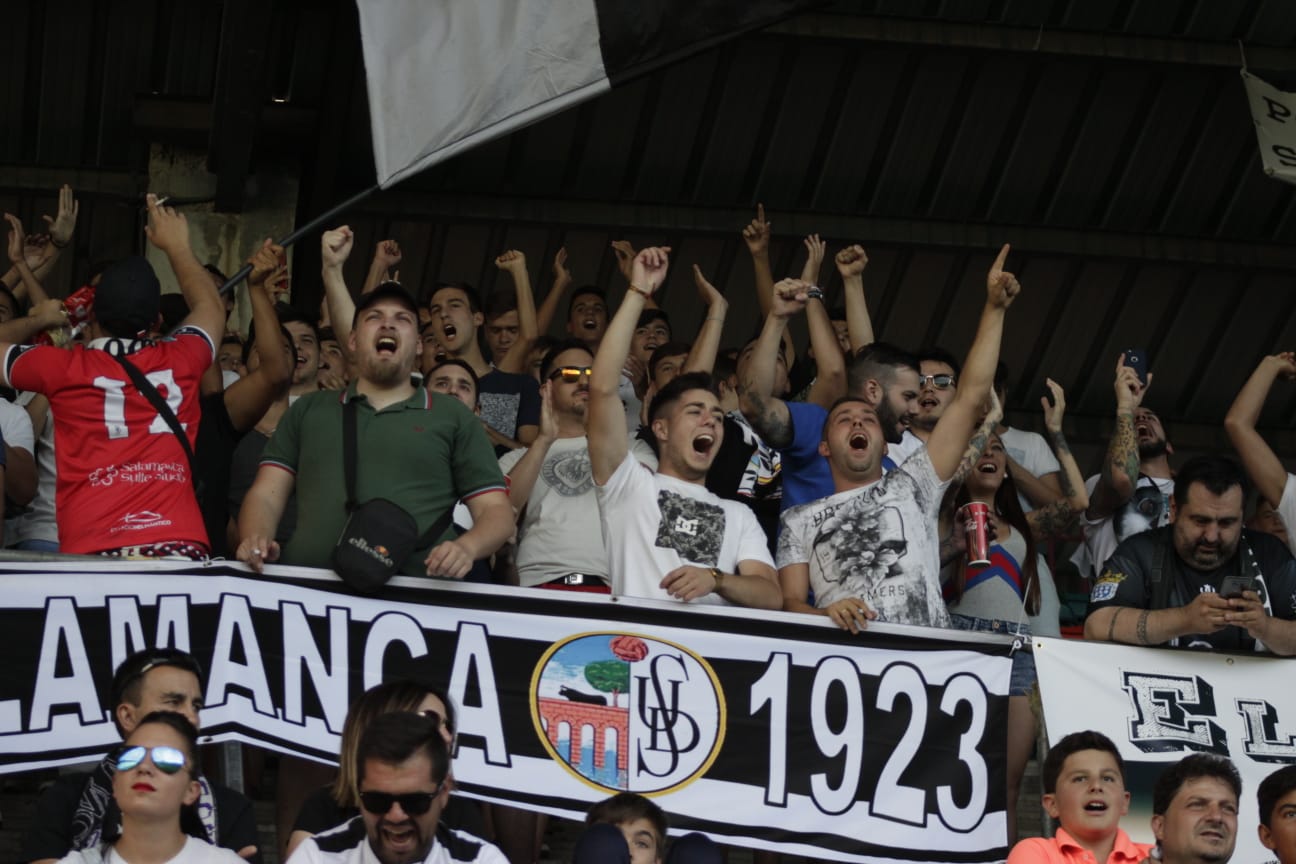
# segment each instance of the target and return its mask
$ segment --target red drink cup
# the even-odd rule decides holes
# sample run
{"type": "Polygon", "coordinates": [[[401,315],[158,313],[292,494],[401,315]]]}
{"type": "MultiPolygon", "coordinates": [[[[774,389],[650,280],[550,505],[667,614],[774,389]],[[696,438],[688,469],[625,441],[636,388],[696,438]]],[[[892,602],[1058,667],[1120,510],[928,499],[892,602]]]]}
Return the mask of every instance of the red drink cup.
{"type": "Polygon", "coordinates": [[[989,551],[988,530],[989,508],[985,502],[970,502],[959,509],[958,516],[963,522],[966,540],[968,564],[972,566],[982,566],[989,565],[989,551]]]}

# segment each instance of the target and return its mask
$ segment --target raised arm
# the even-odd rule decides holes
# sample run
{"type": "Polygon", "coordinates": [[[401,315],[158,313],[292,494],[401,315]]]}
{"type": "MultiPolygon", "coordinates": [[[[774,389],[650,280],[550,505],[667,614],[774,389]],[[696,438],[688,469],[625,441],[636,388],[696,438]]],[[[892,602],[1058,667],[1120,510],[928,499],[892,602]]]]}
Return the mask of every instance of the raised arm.
{"type": "MultiPolygon", "coordinates": [[[[756,216],[741,232],[753,261],[756,296],[762,316],[768,317],[772,301],[774,281],[768,251],[772,223],[767,221],[763,205],[758,203],[756,216]]],[[[785,331],[782,338],[785,343],[786,356],[790,358],[795,357],[795,348],[790,331],[785,331]]]]}
{"type": "Polygon", "coordinates": [[[868,258],[862,246],[857,244],[840,250],[834,259],[843,281],[843,290],[848,329],[848,335],[851,351],[856,352],[875,341],[874,331],[864,292],[862,274],[868,263],[868,258]]]}
{"type": "Polygon", "coordinates": [[[192,252],[186,217],[175,209],[159,205],[157,196],[149,192],[147,203],[149,218],[146,233],[151,243],[166,254],[177,279],[189,312],[182,323],[203,330],[217,344],[225,330],[225,308],[211,277],[192,252]]]}
{"type": "Polygon", "coordinates": [[[1284,352],[1263,358],[1234,401],[1225,418],[1225,429],[1247,472],[1261,496],[1275,506],[1279,503],[1286,483],[1287,472],[1277,456],[1257,430],[1256,426],[1265,401],[1275,380],[1280,376],[1289,380],[1296,379],[1296,356],[1291,352],[1284,352]]]}
{"type": "Polygon", "coordinates": [[[13,270],[17,272],[19,279],[18,287],[13,290],[15,297],[26,296],[31,307],[50,299],[27,261],[27,246],[22,223],[17,217],[9,213],[4,213],[4,218],[9,225],[8,256],[13,270]]]}
{"type": "Polygon", "coordinates": [[[524,254],[516,250],[508,250],[495,259],[496,266],[507,273],[514,283],[519,323],[519,335],[496,367],[503,371],[515,373],[526,373],[528,356],[539,335],[536,310],[524,254]]]}
{"type": "Polygon", "coordinates": [[[329,315],[335,334],[344,353],[348,351],[349,338],[355,311],[355,304],[343,277],[343,267],[353,248],[354,236],[349,226],[344,225],[324,232],[321,238],[322,278],[329,315]]]}
{"type": "MultiPolygon", "coordinates": [[[[1141,404],[1147,388],[1141,384],[1133,368],[1125,366],[1123,354],[1118,360],[1114,387],[1117,407],[1115,428],[1111,436],[1098,481],[1092,493],[1086,513],[1087,518],[1094,520],[1105,518],[1131,498],[1138,478],[1140,459],[1133,414],[1141,404]]],[[[1152,376],[1149,372],[1147,387],[1152,383],[1152,376]]]]}
{"type": "Polygon", "coordinates": [[[987,297],[976,335],[965,362],[960,383],[955,396],[942,415],[928,441],[928,452],[938,477],[949,480],[957,469],[992,386],[1001,344],[1005,313],[1021,290],[1021,285],[1013,274],[1003,270],[1010,247],[1006,243],[1000,251],[987,276],[987,297]]]}
{"type": "Polygon", "coordinates": [[[1046,383],[1053,395],[1052,404],[1047,397],[1041,397],[1041,403],[1044,410],[1046,431],[1056,453],[1061,468],[1060,481],[1063,491],[1063,498],[1033,510],[1026,515],[1036,540],[1062,536],[1074,526],[1077,516],[1088,507],[1089,500],[1085,488],[1083,476],[1063,432],[1063,421],[1066,406],[1063,388],[1051,379],[1046,379],[1046,383]]]}
{"type": "Polygon", "coordinates": [[[810,340],[816,362],[816,374],[815,381],[807,396],[807,400],[827,409],[845,393],[846,379],[845,359],[843,355],[825,305],[822,290],[815,290],[818,285],[818,275],[826,246],[816,233],[805,238],[808,256],[806,265],[803,269],[803,281],[812,286],[807,296],[811,302],[807,302],[806,311],[810,340]],[[806,279],[809,274],[814,279],[806,279]]]}
{"type": "Polygon", "coordinates": [[[791,444],[793,431],[787,403],[773,393],[778,357],[789,318],[806,307],[809,286],[800,280],[786,279],[774,286],[771,308],[739,382],[740,409],[766,444],[777,449],[791,444]]]}
{"type": "Polygon", "coordinates": [[[526,451],[507,473],[509,499],[515,513],[520,513],[527,503],[548,453],[558,434],[558,428],[552,406],[552,382],[546,382],[540,388],[541,408],[537,436],[526,451]]]}
{"type": "Polygon", "coordinates": [[[709,374],[713,371],[721,341],[729,303],[724,297],[703,275],[698,265],[694,264],[693,269],[694,282],[704,307],[704,320],[686,360],[684,372],[705,372],[709,374]]]}
{"type": "Polygon", "coordinates": [[[269,278],[280,266],[283,249],[267,238],[250,260],[253,269],[247,280],[256,348],[260,362],[256,369],[240,378],[224,391],[224,402],[234,428],[241,432],[251,429],[264,415],[274,401],[282,396],[290,385],[294,366],[292,355],[285,349],[279,323],[267,286],[269,278]]]}
{"type": "Polygon", "coordinates": [[[379,284],[393,278],[390,271],[402,261],[402,255],[398,242],[392,239],[380,241],[375,248],[374,255],[361,292],[362,295],[372,292],[379,284]]]}
{"type": "Polygon", "coordinates": [[[587,434],[593,479],[597,485],[605,485],[628,453],[628,435],[624,409],[617,391],[622,368],[629,353],[634,330],[645,304],[664,279],[669,265],[669,247],[650,247],[638,252],[632,263],[629,289],[606,331],[595,356],[590,382],[587,415],[587,434]]]}
{"type": "Polygon", "coordinates": [[[567,254],[565,247],[561,247],[555,255],[553,263],[554,282],[537,312],[537,334],[544,334],[548,332],[561,300],[572,281],[572,277],[566,266],[567,254]]]}
{"type": "MultiPolygon", "coordinates": [[[[38,287],[58,259],[59,253],[71,243],[79,211],[79,204],[74,197],[72,189],[67,183],[59,189],[58,209],[56,217],[42,216],[47,225],[49,234],[43,235],[28,235],[25,248],[27,265],[32,270],[38,287]]],[[[4,284],[11,288],[16,297],[22,298],[30,287],[16,267],[12,267],[3,277],[4,284]]],[[[29,296],[28,300],[33,305],[49,298],[42,289],[38,294],[29,296]]]]}
{"type": "MultiPolygon", "coordinates": [[[[989,408],[967,445],[962,459],[951,480],[951,486],[959,486],[975,466],[1003,415],[1003,409],[992,387],[989,396],[989,408]]],[[[942,558],[942,566],[947,562],[942,558]]]]}

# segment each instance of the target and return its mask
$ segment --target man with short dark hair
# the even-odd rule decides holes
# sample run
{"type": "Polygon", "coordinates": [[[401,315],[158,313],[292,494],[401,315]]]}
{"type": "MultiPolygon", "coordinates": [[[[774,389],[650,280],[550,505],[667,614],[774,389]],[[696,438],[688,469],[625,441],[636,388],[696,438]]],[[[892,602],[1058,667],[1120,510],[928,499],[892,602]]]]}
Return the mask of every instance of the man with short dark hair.
{"type": "Polygon", "coordinates": [[[437,719],[414,713],[389,713],[375,718],[362,734],[354,761],[362,813],[339,827],[304,840],[289,859],[289,864],[371,864],[375,860],[381,864],[509,864],[499,848],[466,832],[440,825],[441,814],[450,796],[450,754],[437,719]]]}
{"type": "Polygon", "coordinates": [[[1085,637],[1092,640],[1227,650],[1266,650],[1283,655],[1296,655],[1296,562],[1282,543],[1270,535],[1242,528],[1246,479],[1237,463],[1220,456],[1201,456],[1187,462],[1176,477],[1171,526],[1143,532],[1123,541],[1107,562],[1092,589],[1085,627],[1085,637]]]}
{"type": "MultiPolygon", "coordinates": [[[[462,498],[473,516],[473,529],[456,537],[452,527],[397,565],[397,572],[462,579],[476,561],[491,555],[511,535],[513,516],[495,458],[478,418],[456,400],[415,387],[410,376],[424,347],[417,334],[417,303],[397,283],[386,283],[359,299],[351,324],[348,346],[358,373],[343,395],[322,392],[303,397],[285,413],[264,453],[257,478],[244,500],[239,519],[241,541],[236,557],[259,572],[264,562],[279,560],[280,548],[274,534],[285,502],[296,489],[299,515],[298,529],[283,549],[284,563],[330,568],[334,547],[347,519],[342,430],[345,406],[354,403],[356,411],[356,501],[385,497],[413,516],[420,532],[425,531],[462,498]]],[[[348,228],[326,231],[321,243],[325,269],[339,267],[353,239],[348,228]]]]}
{"type": "Polygon", "coordinates": [[[1296,864],[1296,765],[1286,765],[1267,776],[1261,783],[1257,791],[1259,814],[1258,832],[1261,843],[1276,854],[1279,864],[1296,864]]]}
{"type": "MultiPolygon", "coordinates": [[[[40,795],[32,831],[25,837],[21,859],[36,864],[49,864],[74,850],[93,848],[119,831],[121,817],[111,794],[116,754],[114,750],[88,774],[62,775],[40,795]]],[[[128,656],[116,670],[110,689],[113,722],[125,740],[144,717],[155,711],[171,711],[182,715],[197,728],[203,703],[201,666],[192,655],[174,648],[149,648],[128,656]]],[[[197,809],[182,810],[182,829],[193,836],[234,851],[256,862],[257,828],[252,803],[241,794],[199,776],[201,790],[197,809]]]]}
{"type": "Polygon", "coordinates": [[[1236,841],[1238,805],[1242,790],[1241,778],[1235,766],[1227,758],[1208,754],[1193,754],[1166,768],[1157,779],[1153,792],[1151,827],[1159,848],[1152,855],[1163,864],[1226,864],[1231,858],[1236,841]]]}
{"type": "Polygon", "coordinates": [[[609,547],[613,594],[775,608],[782,605],[765,539],[751,511],[742,504],[718,498],[704,487],[705,478],[723,437],[723,413],[709,376],[702,372],[678,376],[658,392],[650,404],[648,421],[659,447],[659,468],[655,474],[636,461],[629,450],[624,412],[617,387],[642,308],[665,277],[669,251],[651,247],[635,255],[630,287],[595,356],[589,385],[588,430],[590,462],[600,508],[604,536],[618,541],[609,547]]]}

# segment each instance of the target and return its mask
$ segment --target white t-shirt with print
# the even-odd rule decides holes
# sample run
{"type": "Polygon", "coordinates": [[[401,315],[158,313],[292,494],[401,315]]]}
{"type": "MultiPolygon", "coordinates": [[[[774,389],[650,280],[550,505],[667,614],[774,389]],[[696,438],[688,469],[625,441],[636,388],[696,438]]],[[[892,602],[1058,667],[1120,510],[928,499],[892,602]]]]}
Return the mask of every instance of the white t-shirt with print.
{"type": "MultiPolygon", "coordinates": [[[[1077,549],[1071,559],[1085,579],[1097,579],[1103,567],[1118,545],[1130,536],[1169,524],[1169,505],[1175,486],[1173,478],[1154,478],[1140,474],[1132,498],[1104,519],[1090,520],[1082,514],[1081,519],[1085,540],[1077,549]]],[[[1090,500],[1101,475],[1092,475],[1085,483],[1090,500]]]]}
{"type": "Polygon", "coordinates": [[[949,483],[939,480],[925,446],[875,483],[792,508],[782,514],[777,559],[779,568],[802,563],[809,564],[810,582],[818,608],[844,598],[859,597],[878,613],[879,621],[949,628],[950,621],[940,588],[938,517],[942,494],[949,483]]]}
{"type": "MultiPolygon", "coordinates": [[[[739,562],[753,560],[773,567],[765,536],[751,510],[743,503],[722,499],[698,484],[652,472],[628,454],[604,486],[595,486],[604,536],[613,539],[607,544],[613,595],[673,600],[660,586],[661,579],[669,572],[681,566],[715,567],[726,573],[737,573],[739,562]]],[[[714,593],[690,602],[729,605],[728,601],[714,593]]]]}

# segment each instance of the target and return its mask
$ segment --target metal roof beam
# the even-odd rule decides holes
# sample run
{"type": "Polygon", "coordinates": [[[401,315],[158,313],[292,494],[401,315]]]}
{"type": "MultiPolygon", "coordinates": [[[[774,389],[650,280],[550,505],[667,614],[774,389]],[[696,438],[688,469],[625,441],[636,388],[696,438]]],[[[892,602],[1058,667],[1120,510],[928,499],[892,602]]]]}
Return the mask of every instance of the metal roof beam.
{"type": "MultiPolygon", "coordinates": [[[[1242,67],[1242,57],[1237,43],[1155,37],[1117,33],[1015,27],[1005,25],[922,19],[823,13],[808,13],[794,16],[767,28],[762,32],[793,36],[956,47],[1207,66],[1242,67]]],[[[1289,70],[1296,68],[1296,50],[1259,45],[1246,45],[1247,65],[1258,69],[1289,70]]]]}
{"type": "MultiPolygon", "coordinates": [[[[855,238],[864,243],[956,249],[994,249],[1006,241],[1030,253],[1080,257],[1210,265],[1237,268],[1296,270],[1296,248],[1275,244],[1263,244],[1139,233],[1125,233],[1029,226],[886,218],[779,210],[779,233],[795,237],[813,233],[834,238],[855,238]]],[[[563,199],[510,198],[403,191],[398,188],[372,197],[360,208],[364,212],[439,220],[522,223],[576,227],[624,226],[638,232],[688,232],[733,235],[753,217],[750,209],[667,206],[563,199]]]]}

